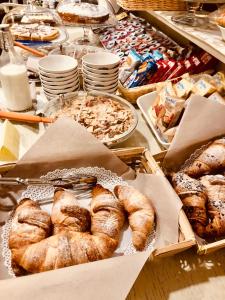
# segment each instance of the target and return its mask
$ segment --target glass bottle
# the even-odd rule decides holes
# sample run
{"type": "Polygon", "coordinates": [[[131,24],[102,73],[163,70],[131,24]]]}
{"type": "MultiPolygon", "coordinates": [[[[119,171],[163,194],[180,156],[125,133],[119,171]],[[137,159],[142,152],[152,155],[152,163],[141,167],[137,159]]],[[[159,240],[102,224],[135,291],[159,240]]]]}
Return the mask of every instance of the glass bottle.
{"type": "Polygon", "coordinates": [[[28,109],[32,107],[32,102],[29,84],[26,67],[21,56],[15,51],[14,46],[13,39],[10,32],[8,24],[0,24],[0,48],[2,49],[2,53],[0,59],[0,78],[3,92],[5,100],[5,104],[8,109],[14,111],[23,111],[28,109]]]}

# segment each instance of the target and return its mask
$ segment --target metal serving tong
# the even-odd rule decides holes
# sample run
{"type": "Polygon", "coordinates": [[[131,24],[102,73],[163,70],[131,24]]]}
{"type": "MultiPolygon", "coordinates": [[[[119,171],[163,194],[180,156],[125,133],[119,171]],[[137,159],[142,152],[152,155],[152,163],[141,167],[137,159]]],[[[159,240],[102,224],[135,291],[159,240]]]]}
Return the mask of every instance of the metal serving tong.
{"type": "Polygon", "coordinates": [[[26,179],[18,177],[1,177],[0,180],[0,185],[22,185],[26,186],[31,185],[50,185],[56,187],[68,187],[72,186],[73,187],[75,186],[79,188],[79,185],[83,190],[87,185],[87,189],[88,188],[95,185],[97,181],[97,178],[93,176],[82,176],[80,177],[60,177],[52,179],[36,178],[26,178],[26,179]]]}

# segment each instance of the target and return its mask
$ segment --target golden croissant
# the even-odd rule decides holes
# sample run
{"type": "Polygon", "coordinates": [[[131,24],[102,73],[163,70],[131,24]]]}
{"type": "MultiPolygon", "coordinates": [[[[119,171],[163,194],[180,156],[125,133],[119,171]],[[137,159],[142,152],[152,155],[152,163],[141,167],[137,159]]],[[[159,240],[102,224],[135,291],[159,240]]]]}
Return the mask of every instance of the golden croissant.
{"type": "Polygon", "coordinates": [[[130,186],[121,186],[119,185],[115,187],[114,192],[117,198],[123,203],[125,211],[128,213],[129,224],[131,228],[132,232],[132,240],[134,247],[138,250],[143,250],[146,244],[147,239],[149,235],[153,229],[154,221],[154,210],[151,204],[149,199],[144,195],[134,188],[130,186]]]}
{"type": "Polygon", "coordinates": [[[27,272],[32,273],[40,272],[64,267],[93,261],[110,257],[117,247],[119,238],[120,231],[124,223],[124,216],[122,207],[109,191],[97,185],[93,190],[93,195],[91,203],[91,212],[92,216],[91,227],[91,233],[78,232],[77,219],[80,219],[80,214],[84,214],[84,219],[87,213],[83,210],[71,209],[68,229],[66,229],[66,223],[67,219],[61,217],[62,209],[56,210],[56,204],[64,206],[65,200],[61,201],[59,198],[69,197],[67,193],[62,196],[57,191],[55,194],[53,208],[53,219],[52,217],[53,226],[60,232],[54,235],[34,244],[19,248],[10,247],[12,254],[12,262],[27,272]],[[61,225],[59,221],[63,220],[61,225]],[[58,212],[59,218],[57,216],[58,212]]]}
{"type": "Polygon", "coordinates": [[[61,232],[64,230],[70,230],[74,231],[81,232],[89,231],[90,227],[91,220],[90,213],[86,208],[80,207],[78,202],[76,198],[73,193],[67,191],[62,189],[57,189],[54,194],[54,201],[51,216],[52,223],[54,224],[54,229],[53,233],[56,234],[61,232]]]}
{"type": "Polygon", "coordinates": [[[225,167],[225,138],[221,138],[216,140],[209,145],[193,162],[192,164],[184,169],[183,172],[192,177],[198,177],[204,174],[210,174],[210,173],[221,169],[225,167]]]}
{"type": "Polygon", "coordinates": [[[51,219],[49,214],[41,209],[37,202],[29,199],[24,199],[20,201],[15,210],[12,221],[12,224],[9,237],[9,248],[18,248],[34,243],[38,242],[43,239],[47,237],[50,233],[51,229],[51,219]]]}
{"type": "MultiPolygon", "coordinates": [[[[51,231],[51,219],[49,214],[41,209],[37,202],[33,201],[29,199],[24,199],[19,202],[16,208],[13,216],[11,228],[9,235],[9,249],[18,249],[29,246],[30,244],[34,244],[44,239],[50,235],[51,231]]],[[[12,259],[12,267],[15,273],[20,275],[24,274],[24,270],[12,259]]]]}
{"type": "Polygon", "coordinates": [[[224,236],[225,234],[225,177],[221,175],[209,175],[207,176],[203,176],[201,179],[201,183],[205,186],[208,198],[207,209],[208,207],[208,213],[210,221],[208,225],[206,226],[205,230],[204,237],[215,237],[224,236]]]}
{"type": "Polygon", "coordinates": [[[198,180],[194,179],[183,173],[179,172],[180,173],[174,173],[172,177],[172,183],[175,190],[181,199],[184,206],[184,210],[188,218],[194,229],[199,236],[204,236],[205,227],[207,223],[207,217],[206,210],[207,196],[205,188],[198,180]]]}

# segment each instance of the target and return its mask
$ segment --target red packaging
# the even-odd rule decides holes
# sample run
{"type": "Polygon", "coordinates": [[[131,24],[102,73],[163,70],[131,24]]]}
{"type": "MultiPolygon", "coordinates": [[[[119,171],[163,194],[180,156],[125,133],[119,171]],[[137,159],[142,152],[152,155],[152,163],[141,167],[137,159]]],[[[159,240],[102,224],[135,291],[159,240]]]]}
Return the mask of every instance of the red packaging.
{"type": "Polygon", "coordinates": [[[208,53],[204,51],[202,52],[201,52],[199,56],[199,60],[201,61],[201,66],[197,72],[198,73],[203,72],[210,69],[214,69],[215,65],[215,64],[217,61],[217,59],[212,56],[208,53]]]}
{"type": "Polygon", "coordinates": [[[161,77],[169,70],[169,64],[168,64],[162,60],[158,60],[160,61],[157,61],[157,65],[158,69],[157,70],[150,79],[149,84],[156,83],[161,81],[161,77]]]}
{"type": "Polygon", "coordinates": [[[186,70],[187,73],[198,73],[198,71],[200,68],[201,62],[198,58],[198,57],[194,55],[184,61],[184,63],[186,70]]]}
{"type": "Polygon", "coordinates": [[[160,80],[161,81],[166,81],[170,75],[174,72],[177,67],[178,63],[174,60],[170,59],[169,61],[168,59],[169,70],[165,73],[164,74],[160,80]]]}
{"type": "Polygon", "coordinates": [[[170,76],[166,79],[169,79],[167,80],[179,77],[185,73],[186,71],[186,69],[183,61],[179,61],[177,67],[174,71],[175,72],[172,72],[170,76]]]}

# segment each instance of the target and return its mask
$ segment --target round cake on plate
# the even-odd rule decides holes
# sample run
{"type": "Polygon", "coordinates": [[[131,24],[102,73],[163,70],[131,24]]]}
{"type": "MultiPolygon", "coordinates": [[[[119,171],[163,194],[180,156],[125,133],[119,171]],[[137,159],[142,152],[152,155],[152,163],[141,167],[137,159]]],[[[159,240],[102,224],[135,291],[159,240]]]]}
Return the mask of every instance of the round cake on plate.
{"type": "Polygon", "coordinates": [[[109,13],[107,9],[103,6],[96,5],[87,3],[67,3],[60,5],[57,10],[60,16],[64,22],[68,23],[77,24],[75,23],[92,24],[97,24],[101,23],[105,21],[109,18],[109,13]]]}

